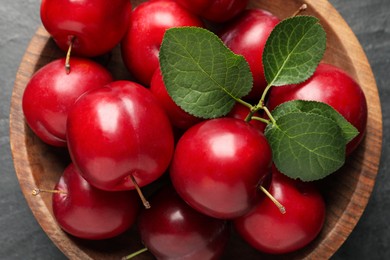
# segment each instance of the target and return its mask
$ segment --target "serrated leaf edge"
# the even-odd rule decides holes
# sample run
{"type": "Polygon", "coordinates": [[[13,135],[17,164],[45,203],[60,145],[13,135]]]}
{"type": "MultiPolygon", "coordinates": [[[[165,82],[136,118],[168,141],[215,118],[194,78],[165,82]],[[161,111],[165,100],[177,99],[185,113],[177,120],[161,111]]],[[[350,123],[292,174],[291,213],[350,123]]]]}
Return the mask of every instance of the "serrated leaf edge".
{"type": "MultiPolygon", "coordinates": [[[[333,161],[334,161],[340,165],[338,169],[332,169],[331,171],[327,171],[328,173],[324,175],[321,175],[315,174],[311,176],[313,178],[303,178],[300,176],[294,176],[287,172],[283,171],[283,169],[280,169],[278,164],[274,159],[274,164],[278,169],[280,172],[289,177],[293,179],[299,179],[306,182],[311,181],[316,181],[324,178],[332,174],[342,167],[344,165],[345,161],[345,155],[342,160],[338,161],[331,159],[333,158],[327,158],[333,161]]],[[[270,139],[269,134],[268,134],[270,129],[276,127],[284,134],[286,135],[285,131],[282,131],[277,124],[277,123],[273,124],[268,124],[264,131],[264,134],[268,141],[270,139]]],[[[330,120],[335,121],[331,118],[329,118],[319,114],[303,112],[299,112],[293,112],[281,115],[278,119],[285,117],[291,116],[291,114],[311,114],[330,120]]],[[[295,139],[289,138],[292,140],[300,146],[305,148],[306,150],[306,147],[294,140],[295,139]]],[[[272,149],[273,158],[275,158],[275,154],[277,149],[272,149]]],[[[341,133],[342,131],[341,127],[336,124],[336,125],[340,130],[341,133]]],[[[270,140],[268,142],[271,144],[270,140]]]]}
{"type": "MultiPolygon", "coordinates": [[[[165,31],[161,46],[166,42],[165,34],[169,33],[172,31],[191,28],[189,29],[201,30],[206,32],[220,43],[227,50],[233,54],[232,57],[234,56],[236,61],[240,59],[240,62],[244,62],[246,66],[250,72],[250,67],[248,62],[243,55],[237,54],[230,50],[224,43],[221,38],[211,31],[207,29],[199,27],[193,26],[182,26],[180,27],[176,27],[170,28],[165,31]]],[[[171,93],[167,87],[168,96],[169,95],[175,104],[179,106],[182,110],[191,115],[201,118],[206,119],[210,119],[219,117],[224,116],[230,112],[228,111],[223,114],[204,116],[199,115],[177,103],[175,99],[173,98],[171,93]]],[[[237,101],[240,97],[235,97],[231,92],[226,89],[226,86],[223,86],[214,80],[215,79],[208,74],[202,67],[199,68],[217,85],[228,95],[233,99],[237,101]]],[[[163,69],[160,61],[159,63],[160,69],[162,73],[164,85],[167,86],[164,76],[163,69]]],[[[253,75],[250,80],[251,80],[251,88],[245,93],[242,96],[248,95],[253,87],[253,75]]],[[[159,55],[159,60],[163,59],[160,50],[159,55]]],[[[190,57],[194,59],[190,53],[188,53],[190,57]]],[[[233,103],[230,109],[232,109],[234,105],[233,103]]],[[[252,75],[252,73],[249,74],[252,75]]]]}
{"type": "MultiPolygon", "coordinates": [[[[325,42],[327,42],[327,35],[325,30],[321,24],[319,19],[317,17],[309,15],[300,15],[298,16],[290,17],[283,20],[278,23],[279,24],[272,29],[270,36],[277,28],[277,26],[287,22],[293,19],[298,19],[302,17],[307,17],[312,19],[316,21],[313,25],[319,24],[324,31],[325,32],[324,37],[325,35],[325,42]]],[[[273,85],[276,80],[281,70],[282,66],[277,74],[272,80],[271,82],[267,82],[269,86],[270,85],[276,87],[286,85],[288,84],[277,85],[273,85]]],[[[314,73],[315,69],[309,73],[307,78],[293,83],[287,83],[290,84],[298,84],[304,82],[310,78],[314,73]]],[[[326,44],[325,44],[323,53],[322,54],[316,61],[316,63],[319,63],[323,58],[325,52],[326,46],[326,44]]],[[[271,43],[267,40],[265,45],[264,50],[268,49],[268,47],[271,43]]],[[[262,63],[264,72],[267,69],[264,65],[264,59],[265,55],[263,53],[263,58],[262,63]]],[[[287,59],[282,63],[284,64],[286,63],[288,59],[287,59]]]]}

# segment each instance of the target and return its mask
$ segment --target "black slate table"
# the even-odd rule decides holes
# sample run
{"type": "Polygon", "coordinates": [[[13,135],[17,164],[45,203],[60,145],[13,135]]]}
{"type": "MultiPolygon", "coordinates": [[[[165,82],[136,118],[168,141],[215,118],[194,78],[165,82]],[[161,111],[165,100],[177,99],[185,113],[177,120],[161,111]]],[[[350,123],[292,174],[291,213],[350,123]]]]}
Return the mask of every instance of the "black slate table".
{"type": "MultiPolygon", "coordinates": [[[[0,259],[66,259],[45,234],[34,218],[22,194],[14,171],[9,143],[9,113],[10,99],[16,72],[28,43],[40,23],[39,12],[40,0],[17,1],[13,0],[1,0],[0,9],[0,124],[0,259]]],[[[388,130],[390,121],[390,0],[329,0],[341,14],[350,26],[360,41],[371,65],[376,79],[382,105],[383,121],[383,148],[380,168],[375,187],[366,210],[354,231],[332,259],[390,259],[390,227],[389,223],[390,213],[390,185],[389,164],[390,158],[388,130]]]]}

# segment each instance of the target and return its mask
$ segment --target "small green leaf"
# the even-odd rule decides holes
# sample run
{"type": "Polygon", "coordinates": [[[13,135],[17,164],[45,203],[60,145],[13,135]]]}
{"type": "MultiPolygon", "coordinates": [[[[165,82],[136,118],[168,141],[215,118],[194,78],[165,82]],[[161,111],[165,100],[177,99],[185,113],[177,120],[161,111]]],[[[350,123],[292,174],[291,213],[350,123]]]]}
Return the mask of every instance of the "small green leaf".
{"type": "Polygon", "coordinates": [[[347,143],[359,134],[359,131],[350,123],[338,112],[332,107],[322,102],[313,101],[297,100],[289,101],[282,104],[275,108],[272,112],[273,117],[276,119],[282,116],[294,112],[301,112],[312,113],[324,116],[328,118],[333,120],[341,129],[344,137],[347,143]]]}
{"type": "Polygon", "coordinates": [[[167,30],[164,36],[159,55],[160,64],[164,82],[168,92],[174,101],[184,110],[193,115],[204,118],[213,118],[225,115],[229,112],[235,104],[236,100],[248,94],[252,87],[253,78],[249,66],[244,57],[235,54],[225,46],[218,36],[211,32],[205,29],[194,27],[181,27],[167,30]]]}
{"type": "Polygon", "coordinates": [[[302,82],[309,78],[314,72],[318,64],[321,60],[325,51],[326,45],[326,34],[318,19],[312,16],[297,16],[283,20],[277,25],[271,33],[266,43],[263,54],[263,64],[266,79],[269,85],[276,86],[295,84],[302,82]]]}
{"type": "Polygon", "coordinates": [[[275,124],[269,124],[265,130],[265,134],[271,147],[273,154],[273,159],[276,166],[281,172],[290,177],[296,179],[298,178],[304,181],[311,181],[323,178],[334,172],[344,164],[345,160],[345,152],[346,142],[342,134],[341,128],[331,119],[315,113],[295,112],[291,112],[277,117],[275,124]]]}

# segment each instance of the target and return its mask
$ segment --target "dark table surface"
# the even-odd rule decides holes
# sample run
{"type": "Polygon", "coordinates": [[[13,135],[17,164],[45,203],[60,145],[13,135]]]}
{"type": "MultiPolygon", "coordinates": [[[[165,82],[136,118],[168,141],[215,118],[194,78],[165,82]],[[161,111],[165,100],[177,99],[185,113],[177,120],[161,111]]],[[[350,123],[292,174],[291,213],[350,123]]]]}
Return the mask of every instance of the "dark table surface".
{"type": "MultiPolygon", "coordinates": [[[[46,235],[34,218],[20,190],[13,166],[9,143],[9,112],[10,100],[16,72],[28,43],[40,23],[39,12],[40,0],[25,0],[21,1],[9,0],[2,0],[0,7],[0,88],[1,92],[0,109],[0,249],[0,259],[65,259],[64,255],[59,251],[46,235]]],[[[390,78],[390,0],[329,0],[342,15],[357,36],[365,51],[374,73],[379,91],[382,105],[384,137],[380,168],[374,190],[367,207],[361,219],[349,238],[335,255],[333,259],[390,259],[390,227],[389,223],[390,213],[390,177],[388,170],[390,158],[387,132],[390,122],[390,90],[389,86],[390,78]]]]}

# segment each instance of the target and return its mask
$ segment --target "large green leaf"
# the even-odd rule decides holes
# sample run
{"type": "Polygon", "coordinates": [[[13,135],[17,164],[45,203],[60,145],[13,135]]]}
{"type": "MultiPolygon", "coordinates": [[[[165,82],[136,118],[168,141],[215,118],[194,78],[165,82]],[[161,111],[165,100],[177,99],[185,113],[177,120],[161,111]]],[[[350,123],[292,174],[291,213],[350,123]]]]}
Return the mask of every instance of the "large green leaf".
{"type": "Polygon", "coordinates": [[[332,107],[327,104],[322,102],[301,100],[295,100],[293,101],[289,101],[282,104],[275,108],[272,112],[273,117],[277,120],[281,116],[294,112],[303,112],[316,114],[321,115],[333,120],[335,124],[337,124],[341,129],[346,142],[348,143],[350,141],[359,134],[359,131],[350,123],[338,112],[332,107]]]}
{"type": "Polygon", "coordinates": [[[181,27],[167,30],[162,43],[159,56],[160,64],[164,82],[168,92],[174,101],[184,110],[193,115],[204,118],[213,118],[225,115],[231,110],[237,99],[242,97],[249,93],[252,87],[253,78],[248,64],[243,57],[235,54],[225,46],[218,36],[205,29],[194,27],[181,27]]]}
{"type": "Polygon", "coordinates": [[[266,136],[272,149],[274,162],[276,166],[281,172],[290,177],[296,179],[298,178],[304,181],[311,181],[323,178],[334,172],[344,164],[345,160],[345,152],[346,142],[341,129],[333,120],[324,116],[315,113],[297,112],[291,112],[276,117],[276,123],[268,125],[265,131],[266,136]]]}
{"type": "Polygon", "coordinates": [[[277,25],[271,33],[267,41],[263,54],[263,64],[266,79],[269,85],[278,86],[303,82],[313,74],[318,64],[321,60],[325,51],[326,45],[326,33],[316,17],[310,16],[297,16],[283,20],[277,25]]]}

